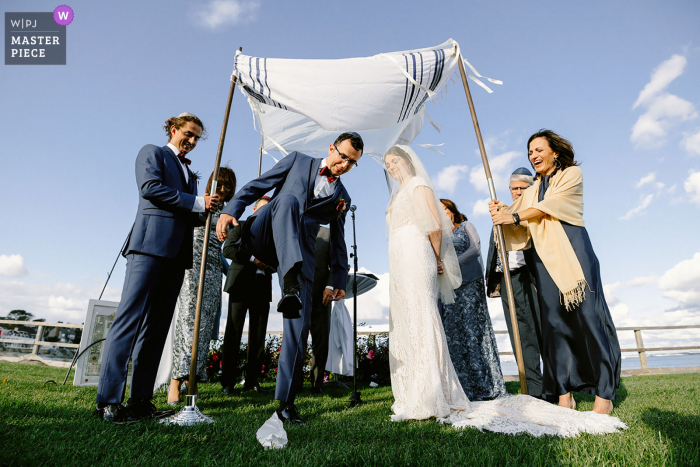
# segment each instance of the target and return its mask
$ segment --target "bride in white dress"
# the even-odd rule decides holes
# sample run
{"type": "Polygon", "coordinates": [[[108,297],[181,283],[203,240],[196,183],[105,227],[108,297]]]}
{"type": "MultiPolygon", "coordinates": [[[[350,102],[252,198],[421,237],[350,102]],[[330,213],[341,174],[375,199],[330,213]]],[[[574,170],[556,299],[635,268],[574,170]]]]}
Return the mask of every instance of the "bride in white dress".
{"type": "Polygon", "coordinates": [[[453,290],[461,285],[461,273],[451,238],[452,225],[444,212],[424,167],[416,155],[408,146],[396,145],[383,156],[391,192],[391,199],[387,208],[387,225],[389,241],[390,299],[389,357],[392,389],[395,401],[392,407],[394,421],[431,418],[460,427],[470,426],[497,432],[515,434],[575,436],[582,432],[598,434],[615,432],[626,427],[618,418],[591,412],[578,412],[523,395],[506,397],[486,402],[470,402],[463,391],[451,361],[437,305],[438,296],[445,303],[454,303],[453,290]]]}

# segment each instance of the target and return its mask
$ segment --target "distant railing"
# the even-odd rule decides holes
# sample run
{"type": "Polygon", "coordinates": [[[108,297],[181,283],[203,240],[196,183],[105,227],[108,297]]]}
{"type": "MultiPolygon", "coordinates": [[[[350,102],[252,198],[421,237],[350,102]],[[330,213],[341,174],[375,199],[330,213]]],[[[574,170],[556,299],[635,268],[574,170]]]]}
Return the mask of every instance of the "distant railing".
{"type": "Polygon", "coordinates": [[[70,328],[83,329],[83,325],[64,323],[51,323],[32,321],[4,320],[0,320],[0,327],[7,325],[19,325],[27,327],[38,327],[37,332],[33,340],[25,339],[2,338],[0,333],[0,348],[4,348],[6,344],[29,344],[33,347],[30,354],[15,357],[0,355],[0,361],[9,361],[13,362],[30,361],[38,361],[50,366],[68,367],[71,362],[58,361],[44,358],[38,354],[40,346],[50,346],[79,349],[80,344],[70,343],[42,341],[43,337],[44,329],[49,327],[62,328],[70,328]]]}
{"type": "MultiPolygon", "coordinates": [[[[646,352],[700,350],[700,345],[692,346],[660,347],[645,347],[643,342],[642,331],[700,329],[700,325],[690,325],[686,326],[663,326],[621,327],[615,329],[619,332],[628,331],[634,331],[637,348],[620,349],[624,352],[637,352],[640,360],[640,369],[622,370],[622,375],[660,374],[700,372],[700,367],[649,368],[648,365],[646,352]]],[[[52,323],[24,321],[0,320],[0,326],[9,325],[38,326],[37,333],[33,341],[25,339],[10,339],[0,338],[0,344],[7,343],[32,344],[32,353],[21,357],[11,358],[0,356],[0,361],[4,360],[16,361],[37,360],[51,366],[68,367],[68,363],[43,358],[38,354],[39,346],[52,346],[78,349],[81,344],[42,341],[43,333],[45,327],[68,328],[82,329],[83,325],[60,323],[52,323]]],[[[382,334],[382,332],[371,332],[363,331],[356,334],[364,336],[382,334]]],[[[282,336],[283,331],[268,331],[267,335],[277,335],[282,336]]],[[[517,380],[517,375],[505,375],[505,380],[517,380]]],[[[498,352],[502,356],[513,356],[514,352],[498,352]]],[[[504,330],[497,330],[494,334],[509,334],[504,330]]],[[[249,334],[244,331],[244,335],[249,334]]]]}

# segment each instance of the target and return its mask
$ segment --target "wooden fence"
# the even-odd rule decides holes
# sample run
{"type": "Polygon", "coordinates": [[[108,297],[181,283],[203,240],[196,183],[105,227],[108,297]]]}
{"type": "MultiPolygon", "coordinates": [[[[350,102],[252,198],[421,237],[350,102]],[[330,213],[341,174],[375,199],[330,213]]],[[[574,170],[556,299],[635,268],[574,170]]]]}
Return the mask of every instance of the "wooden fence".
{"type": "MultiPolygon", "coordinates": [[[[647,353],[660,351],[673,352],[692,350],[700,350],[700,345],[690,346],[660,347],[645,347],[643,342],[642,331],[654,331],[700,329],[700,325],[689,325],[687,326],[666,326],[622,327],[617,328],[617,333],[633,331],[637,347],[621,349],[622,352],[636,352],[640,360],[640,369],[622,370],[622,375],[663,374],[695,372],[700,372],[700,367],[648,368],[647,353]]],[[[38,353],[40,346],[52,346],[78,349],[81,345],[72,343],[48,342],[42,340],[44,329],[48,327],[67,328],[75,328],[82,329],[83,325],[60,323],[53,323],[22,321],[0,320],[0,328],[4,325],[13,325],[34,326],[38,327],[36,335],[33,341],[25,339],[0,338],[0,348],[7,343],[32,344],[32,353],[15,356],[5,356],[6,352],[0,353],[0,360],[16,362],[27,361],[38,361],[51,366],[68,367],[71,362],[45,359],[38,353]]],[[[504,375],[505,381],[518,381],[517,375],[504,375]]],[[[282,331],[269,331],[267,335],[282,335],[282,331]]],[[[382,334],[376,332],[357,332],[358,335],[382,334]]],[[[502,356],[512,356],[514,352],[498,352],[502,356]]],[[[506,330],[497,330],[495,334],[507,334],[506,330]]]]}

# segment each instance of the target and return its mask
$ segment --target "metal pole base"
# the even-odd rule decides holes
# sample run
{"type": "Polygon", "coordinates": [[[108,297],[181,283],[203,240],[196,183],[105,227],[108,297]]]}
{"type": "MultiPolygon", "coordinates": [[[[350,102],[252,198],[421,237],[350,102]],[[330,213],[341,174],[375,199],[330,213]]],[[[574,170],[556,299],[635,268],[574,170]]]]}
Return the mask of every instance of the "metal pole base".
{"type": "Polygon", "coordinates": [[[187,395],[188,403],[180,412],[164,419],[160,420],[160,423],[171,424],[183,426],[189,426],[207,423],[208,424],[213,423],[215,420],[211,417],[204,415],[196,406],[195,400],[197,396],[195,395],[187,395]]]}
{"type": "Polygon", "coordinates": [[[353,408],[359,405],[364,404],[364,401],[361,400],[361,393],[357,391],[355,391],[351,393],[351,394],[348,407],[347,406],[345,410],[347,410],[353,408]]]}

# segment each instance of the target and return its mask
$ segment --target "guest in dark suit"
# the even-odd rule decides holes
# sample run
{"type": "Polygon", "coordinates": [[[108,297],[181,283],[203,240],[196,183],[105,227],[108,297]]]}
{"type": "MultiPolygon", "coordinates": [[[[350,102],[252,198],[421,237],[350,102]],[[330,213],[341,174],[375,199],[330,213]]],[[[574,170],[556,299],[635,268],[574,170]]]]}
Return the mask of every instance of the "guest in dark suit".
{"type": "Polygon", "coordinates": [[[245,208],[270,190],[274,190],[271,202],[249,218],[242,232],[242,244],[264,263],[277,268],[282,284],[283,296],[277,307],[284,317],[284,336],[279,362],[275,398],[281,402],[277,412],[280,419],[296,424],[304,424],[293,404],[301,380],[311,315],[312,290],[315,262],[314,249],[320,224],[330,224],[331,264],[333,279],[333,301],[344,298],[348,272],[347,250],[344,237],[345,217],[352,200],[339,177],[356,165],[362,155],[363,145],[361,137],[355,133],[343,133],[329,146],[328,157],[322,160],[296,152],[290,153],[270,170],[243,187],[224,210],[217,224],[217,233],[221,239],[226,238],[228,225],[238,225],[236,218],[242,214],[245,208]]]}
{"type": "MultiPolygon", "coordinates": [[[[241,230],[247,221],[242,221],[231,230],[223,248],[224,256],[232,260],[223,291],[229,293],[228,312],[223,348],[221,384],[225,393],[231,393],[239,378],[238,365],[238,355],[246,315],[249,311],[248,348],[244,390],[253,390],[257,392],[270,392],[259,386],[258,379],[261,372],[267,325],[272,297],[272,269],[257,259],[252,253],[241,246],[240,242],[241,230]]],[[[254,213],[269,202],[269,197],[263,197],[254,204],[254,213]]]]}
{"type": "Polygon", "coordinates": [[[316,260],[312,291],[312,304],[310,328],[312,353],[313,357],[311,364],[311,374],[312,392],[321,395],[328,352],[330,329],[331,306],[333,291],[333,279],[330,266],[331,249],[330,236],[330,230],[326,227],[321,227],[317,236],[314,252],[316,260]]]}
{"type": "MultiPolygon", "coordinates": [[[[526,264],[526,257],[532,253],[530,249],[522,251],[508,251],[509,267],[511,277],[525,370],[528,394],[534,397],[542,398],[542,383],[543,379],[540,364],[542,337],[540,315],[536,289],[530,272],[526,264]]],[[[492,229],[488,253],[486,281],[487,287],[487,295],[492,298],[501,296],[505,319],[512,347],[515,348],[507,294],[505,290],[505,280],[495,244],[494,237],[492,229]]],[[[533,184],[533,175],[527,168],[519,168],[511,174],[509,186],[513,201],[519,198],[525,190],[533,184]]]]}
{"type": "Polygon", "coordinates": [[[115,422],[146,419],[161,416],[151,401],[157,370],[185,272],[192,264],[194,226],[203,224],[205,210],[216,211],[219,199],[218,195],[197,196],[195,177],[188,167],[190,161],[186,157],[194,148],[205,130],[201,120],[192,114],[186,113],[167,120],[164,127],[170,143],[163,147],[146,144],[137,155],[135,171],[139,202],[136,218],[126,245],[122,253],[127,259],[126,275],[120,303],[104,344],[98,389],[96,415],[105,420],[115,422]],[[125,407],[121,405],[125,391],[129,357],[134,361],[129,401],[125,407]]]}

